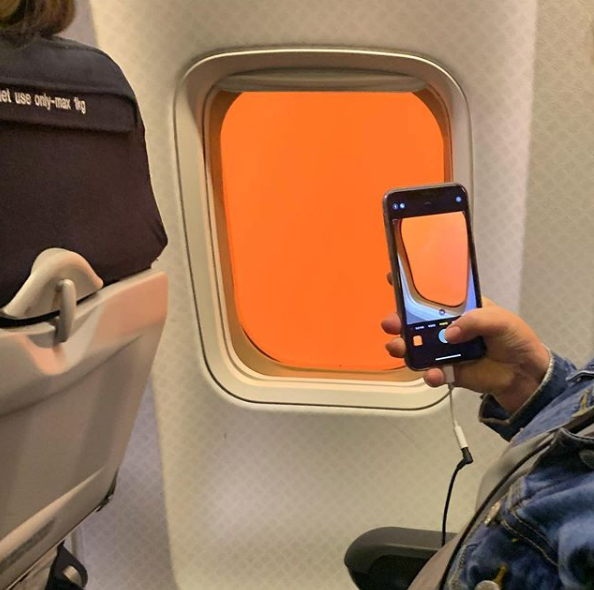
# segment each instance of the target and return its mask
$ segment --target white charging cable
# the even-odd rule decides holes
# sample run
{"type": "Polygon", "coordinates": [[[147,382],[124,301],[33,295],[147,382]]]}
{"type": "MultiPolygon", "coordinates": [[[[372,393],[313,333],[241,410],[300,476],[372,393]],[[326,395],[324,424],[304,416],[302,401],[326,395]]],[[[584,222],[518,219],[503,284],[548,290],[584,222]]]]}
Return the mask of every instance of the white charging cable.
{"type": "Polygon", "coordinates": [[[455,380],[454,369],[452,365],[445,365],[443,369],[448,390],[449,403],[451,419],[454,432],[457,441],[464,458],[468,460],[468,464],[472,462],[472,456],[470,455],[469,448],[467,441],[462,428],[457,421],[455,417],[454,407],[453,392],[455,385],[455,380]]]}
{"type": "Polygon", "coordinates": [[[444,509],[442,525],[442,545],[445,545],[447,518],[452,492],[456,477],[459,471],[465,466],[473,463],[473,458],[471,453],[463,431],[455,417],[453,395],[453,391],[455,387],[455,377],[453,365],[447,365],[442,368],[448,389],[449,404],[452,424],[455,436],[462,454],[462,459],[456,467],[452,476],[448,490],[444,509]]]}

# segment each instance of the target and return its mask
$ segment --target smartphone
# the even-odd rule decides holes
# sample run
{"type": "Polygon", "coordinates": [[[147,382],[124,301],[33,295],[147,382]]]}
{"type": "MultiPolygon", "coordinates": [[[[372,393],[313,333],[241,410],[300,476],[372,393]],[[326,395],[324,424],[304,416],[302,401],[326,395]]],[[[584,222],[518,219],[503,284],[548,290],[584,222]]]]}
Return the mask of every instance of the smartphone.
{"type": "Polygon", "coordinates": [[[383,201],[384,217],[398,312],[402,322],[402,335],[406,344],[405,362],[412,370],[422,370],[430,367],[477,359],[485,355],[486,347],[481,337],[462,344],[448,343],[444,333],[447,327],[464,313],[481,306],[481,300],[475,252],[471,228],[467,191],[460,184],[450,183],[392,190],[385,194],[383,201]]]}

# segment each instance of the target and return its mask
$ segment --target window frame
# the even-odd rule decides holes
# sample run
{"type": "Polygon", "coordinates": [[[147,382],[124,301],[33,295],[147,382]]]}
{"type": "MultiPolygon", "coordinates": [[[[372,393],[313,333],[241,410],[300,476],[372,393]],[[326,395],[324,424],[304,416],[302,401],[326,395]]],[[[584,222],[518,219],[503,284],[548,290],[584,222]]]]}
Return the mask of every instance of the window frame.
{"type": "MultiPolygon", "coordinates": [[[[416,373],[405,369],[377,372],[326,371],[298,369],[283,365],[260,352],[250,341],[240,325],[235,311],[234,298],[224,225],[216,213],[218,196],[212,174],[212,105],[217,106],[215,88],[220,81],[232,75],[253,71],[298,68],[359,72],[374,71],[415,76],[428,84],[427,100],[437,101],[430,109],[445,108],[449,132],[443,136],[451,145],[444,150],[446,167],[451,166],[450,179],[463,184],[472,196],[472,160],[470,119],[466,99],[459,85],[442,67],[426,58],[408,54],[369,50],[278,48],[227,52],[203,58],[188,69],[177,90],[174,103],[174,125],[181,203],[195,301],[206,364],[213,377],[225,391],[240,399],[260,403],[416,410],[433,406],[445,398],[445,389],[429,389],[416,373]]],[[[441,126],[444,120],[436,117],[441,126]]]]}

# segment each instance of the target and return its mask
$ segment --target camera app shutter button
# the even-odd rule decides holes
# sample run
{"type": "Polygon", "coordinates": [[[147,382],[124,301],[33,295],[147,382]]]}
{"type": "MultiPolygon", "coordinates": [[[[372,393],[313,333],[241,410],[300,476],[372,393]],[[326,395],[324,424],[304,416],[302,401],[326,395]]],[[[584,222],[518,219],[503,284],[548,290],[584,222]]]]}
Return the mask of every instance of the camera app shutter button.
{"type": "Polygon", "coordinates": [[[445,329],[440,330],[438,334],[438,337],[441,342],[445,344],[448,344],[448,342],[445,336],[446,327],[445,329]]]}

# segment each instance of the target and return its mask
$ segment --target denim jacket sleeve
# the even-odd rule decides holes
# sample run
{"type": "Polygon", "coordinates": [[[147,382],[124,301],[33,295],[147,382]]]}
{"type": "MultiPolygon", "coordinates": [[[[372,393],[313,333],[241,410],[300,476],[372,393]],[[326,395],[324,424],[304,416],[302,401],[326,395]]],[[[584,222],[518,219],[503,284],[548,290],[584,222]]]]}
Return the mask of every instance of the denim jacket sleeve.
{"type": "Polygon", "coordinates": [[[540,412],[562,393],[567,387],[567,378],[569,374],[575,371],[575,366],[568,360],[556,354],[551,351],[549,368],[537,390],[532,395],[517,411],[510,415],[491,395],[484,395],[479,412],[479,420],[502,436],[505,440],[509,440],[513,437],[523,428],[540,412]]]}

